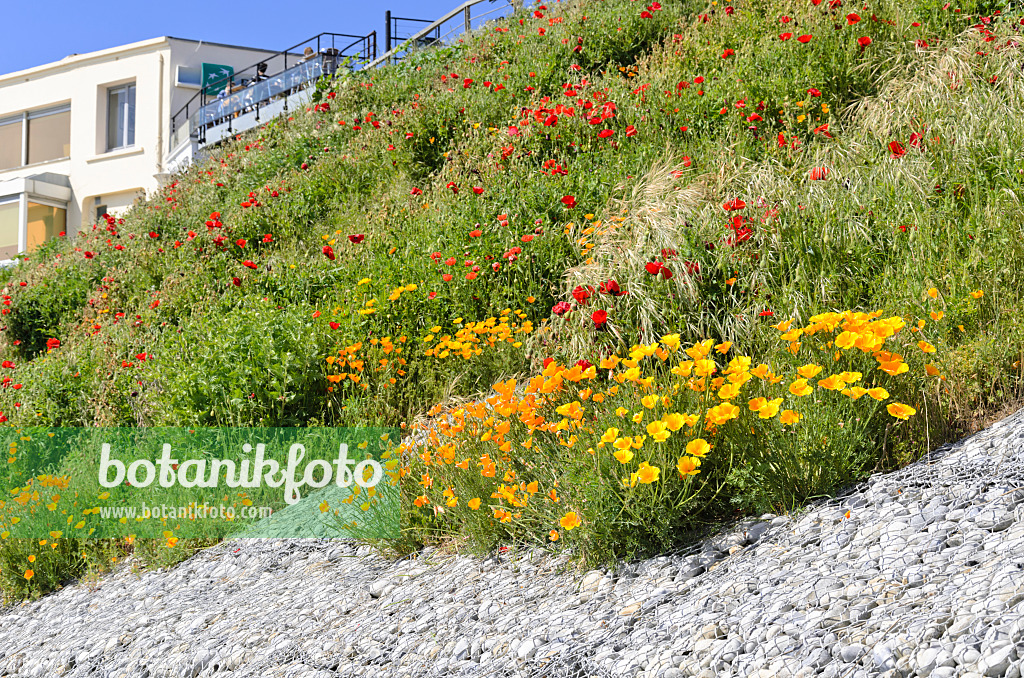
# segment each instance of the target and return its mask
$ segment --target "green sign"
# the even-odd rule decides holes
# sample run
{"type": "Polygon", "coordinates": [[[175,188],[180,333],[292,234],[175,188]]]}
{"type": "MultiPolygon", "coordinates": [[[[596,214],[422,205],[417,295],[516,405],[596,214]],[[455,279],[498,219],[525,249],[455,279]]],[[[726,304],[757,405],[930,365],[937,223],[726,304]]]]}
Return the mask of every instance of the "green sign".
{"type": "Polygon", "coordinates": [[[206,63],[202,63],[202,84],[208,95],[217,95],[230,84],[230,80],[234,73],[233,66],[206,63]]]}

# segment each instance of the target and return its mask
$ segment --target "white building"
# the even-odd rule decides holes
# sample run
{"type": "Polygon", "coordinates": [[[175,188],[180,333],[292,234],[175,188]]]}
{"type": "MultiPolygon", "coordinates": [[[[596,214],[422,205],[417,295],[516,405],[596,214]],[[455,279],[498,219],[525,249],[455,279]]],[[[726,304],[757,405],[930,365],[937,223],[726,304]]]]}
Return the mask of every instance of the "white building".
{"type": "MultiPolygon", "coordinates": [[[[233,120],[207,120],[200,136],[195,129],[172,129],[172,117],[200,91],[204,64],[230,66],[237,73],[262,61],[271,63],[269,73],[278,73],[295,64],[302,55],[164,37],[86,54],[72,55],[60,61],[0,76],[0,260],[9,259],[66,230],[69,235],[98,220],[103,213],[125,210],[139,197],[157,189],[170,172],[169,163],[182,164],[194,157],[198,140],[219,123],[230,130],[233,120]]],[[[186,125],[188,116],[178,115],[186,125]]]]}

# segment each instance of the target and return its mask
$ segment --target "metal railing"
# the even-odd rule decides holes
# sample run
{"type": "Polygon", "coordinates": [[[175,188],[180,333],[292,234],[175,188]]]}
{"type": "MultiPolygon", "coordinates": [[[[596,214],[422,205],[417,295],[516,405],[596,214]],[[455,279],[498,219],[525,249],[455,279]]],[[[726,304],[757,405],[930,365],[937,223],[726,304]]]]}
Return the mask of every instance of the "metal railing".
{"type": "Polygon", "coordinates": [[[286,108],[288,95],[307,86],[322,75],[332,74],[348,59],[355,62],[371,60],[377,55],[376,30],[365,36],[333,33],[322,33],[212,83],[203,83],[200,91],[172,116],[169,150],[174,150],[190,138],[195,138],[201,143],[205,141],[204,133],[207,128],[222,121],[229,120],[243,112],[254,110],[258,121],[260,107],[273,99],[284,98],[286,108]],[[214,96],[208,92],[220,90],[221,94],[214,96]]]}
{"type": "Polygon", "coordinates": [[[322,75],[333,75],[347,58],[351,69],[367,69],[401,59],[414,49],[450,44],[459,36],[483,25],[490,20],[521,9],[532,0],[469,0],[434,21],[391,16],[390,10],[385,13],[385,30],[382,54],[378,55],[377,31],[362,36],[333,33],[322,33],[213,83],[203,83],[202,89],[171,117],[170,151],[174,152],[188,140],[206,143],[206,130],[219,125],[231,131],[231,121],[244,113],[255,112],[255,120],[260,121],[260,108],[273,103],[272,111],[277,114],[288,109],[289,95],[305,88],[322,75]],[[425,27],[407,37],[398,37],[400,22],[427,23],[425,27]],[[472,9],[485,2],[496,7],[474,13],[472,9]],[[210,95],[209,91],[221,89],[222,84],[224,93],[216,97],[210,95]],[[313,55],[297,52],[306,47],[313,55]]]}
{"type": "Polygon", "coordinates": [[[405,21],[409,20],[390,16],[390,12],[386,12],[386,29],[384,45],[385,53],[366,64],[363,68],[372,68],[383,63],[390,63],[400,58],[413,48],[445,44],[454,36],[459,35],[483,24],[485,17],[495,18],[498,13],[506,10],[517,11],[527,4],[522,0],[469,0],[402,41],[392,36],[392,24],[395,19],[405,21]],[[492,4],[499,3],[497,7],[484,12],[473,14],[470,9],[485,2],[492,4]]]}

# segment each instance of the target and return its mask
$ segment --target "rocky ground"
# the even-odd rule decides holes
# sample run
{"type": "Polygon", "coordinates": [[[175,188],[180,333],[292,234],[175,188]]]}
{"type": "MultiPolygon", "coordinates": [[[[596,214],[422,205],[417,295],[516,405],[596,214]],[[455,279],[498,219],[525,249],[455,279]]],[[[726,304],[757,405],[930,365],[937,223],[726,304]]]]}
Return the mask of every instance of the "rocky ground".
{"type": "Polygon", "coordinates": [[[659,557],[608,572],[577,572],[543,552],[507,553],[485,560],[428,552],[394,564],[348,543],[312,540],[225,542],[168,571],[136,574],[128,567],[103,579],[98,586],[75,585],[30,604],[0,611],[0,676],[121,676],[135,678],[218,676],[302,677],[365,676],[792,676],[865,677],[869,676],[1020,677],[1024,658],[1024,438],[1024,410],[897,473],[876,476],[838,498],[814,505],[795,517],[767,515],[710,539],[693,553],[659,557]]]}

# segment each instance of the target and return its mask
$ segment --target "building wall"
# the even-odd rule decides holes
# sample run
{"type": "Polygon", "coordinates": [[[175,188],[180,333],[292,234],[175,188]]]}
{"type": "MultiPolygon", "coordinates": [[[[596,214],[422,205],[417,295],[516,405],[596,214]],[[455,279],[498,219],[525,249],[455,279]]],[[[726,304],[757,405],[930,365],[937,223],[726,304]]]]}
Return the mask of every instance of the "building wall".
{"type": "Polygon", "coordinates": [[[60,62],[7,75],[0,75],[0,118],[70,102],[70,157],[1,171],[0,182],[45,173],[63,174],[70,178],[72,195],[67,213],[68,235],[95,222],[97,204],[105,204],[111,212],[123,210],[136,198],[156,190],[166,177],[163,159],[168,150],[171,116],[199,90],[174,85],[178,66],[199,68],[203,62],[231,65],[238,71],[257,62],[271,52],[169,38],[159,38],[113,49],[70,57],[60,62]],[[132,147],[107,151],[107,89],[130,82],[136,84],[135,143],[132,147]]]}

